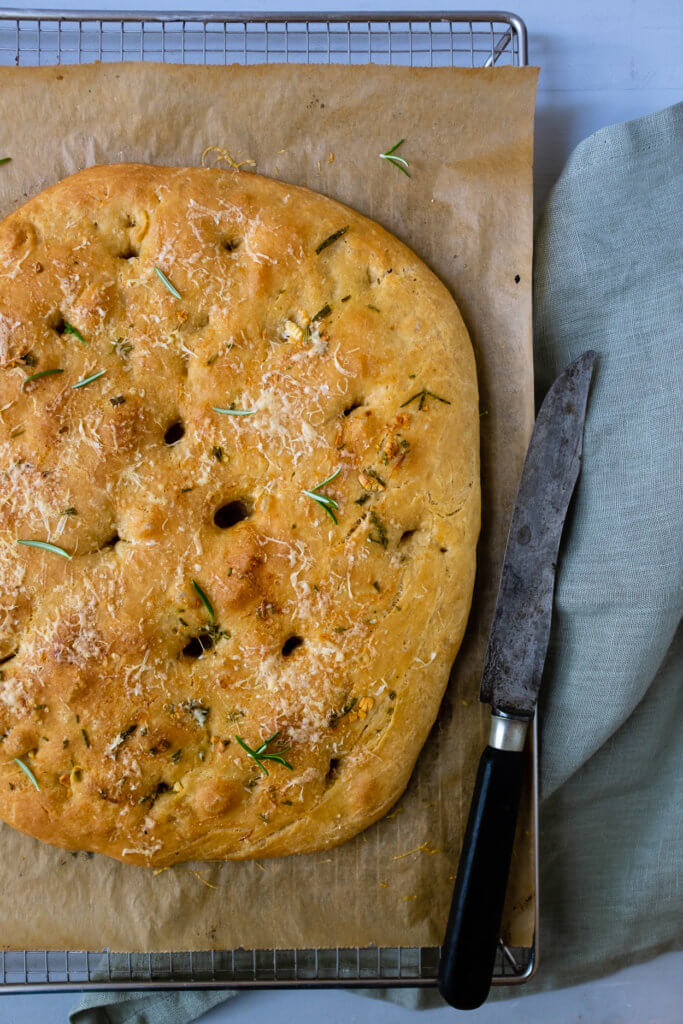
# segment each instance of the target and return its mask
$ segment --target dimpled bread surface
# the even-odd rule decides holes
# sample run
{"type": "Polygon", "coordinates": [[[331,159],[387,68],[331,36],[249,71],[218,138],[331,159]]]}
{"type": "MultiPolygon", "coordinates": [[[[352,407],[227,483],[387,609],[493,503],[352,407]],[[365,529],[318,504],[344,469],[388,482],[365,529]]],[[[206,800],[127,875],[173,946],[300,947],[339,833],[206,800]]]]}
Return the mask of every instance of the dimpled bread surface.
{"type": "Polygon", "coordinates": [[[480,516],[477,376],[468,332],[448,291],[410,250],[378,225],[323,195],[254,174],[210,169],[120,165],[91,167],[44,191],[0,222],[0,817],[15,828],[56,846],[96,851],[129,863],[159,867],[186,860],[261,857],[324,849],[348,839],[384,815],[402,793],[437,712],[470,610],[480,516]]]}

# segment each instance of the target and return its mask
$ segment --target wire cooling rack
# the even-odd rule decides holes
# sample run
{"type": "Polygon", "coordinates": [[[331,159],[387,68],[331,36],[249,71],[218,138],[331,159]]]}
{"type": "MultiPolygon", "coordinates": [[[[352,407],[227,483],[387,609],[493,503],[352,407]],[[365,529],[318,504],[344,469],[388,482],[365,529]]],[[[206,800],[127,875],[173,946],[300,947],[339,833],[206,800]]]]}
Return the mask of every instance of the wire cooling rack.
{"type": "MultiPolygon", "coordinates": [[[[321,16],[302,14],[254,14],[51,11],[0,9],[0,65],[37,66],[94,62],[147,61],[208,65],[274,63],[390,64],[403,66],[458,67],[523,66],[527,63],[527,31],[520,17],[504,12],[350,13],[321,16]]],[[[47,990],[205,987],[222,988],[317,986],[434,986],[441,952],[438,947],[279,949],[154,953],[127,953],[60,951],[0,952],[0,993],[47,990]]],[[[535,947],[509,947],[500,941],[494,971],[494,984],[522,983],[532,975],[535,961],[535,947]]],[[[536,730],[532,736],[534,804],[537,808],[536,730]]]]}
{"type": "Polygon", "coordinates": [[[243,14],[120,12],[55,12],[0,9],[0,63],[27,66],[135,60],[198,64],[292,62],[362,64],[369,63],[421,66],[460,66],[525,65],[527,61],[526,27],[518,16],[502,12],[330,14],[323,17],[304,14],[243,14]]]}

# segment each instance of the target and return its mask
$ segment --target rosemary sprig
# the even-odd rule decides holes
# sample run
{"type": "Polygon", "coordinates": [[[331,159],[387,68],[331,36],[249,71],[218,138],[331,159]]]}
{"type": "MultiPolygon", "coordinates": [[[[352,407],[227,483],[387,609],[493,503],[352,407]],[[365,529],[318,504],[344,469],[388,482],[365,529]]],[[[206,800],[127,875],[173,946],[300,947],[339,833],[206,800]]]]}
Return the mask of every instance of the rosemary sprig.
{"type": "Polygon", "coordinates": [[[76,337],[81,343],[85,345],[89,345],[89,343],[78,329],[68,322],[64,320],[64,324],[62,334],[70,334],[76,337]]]}
{"type": "Polygon", "coordinates": [[[325,495],[318,493],[320,489],[334,480],[342,471],[340,466],[333,474],[317,485],[310,490],[303,490],[302,493],[311,498],[320,506],[333,521],[337,525],[338,521],[333,510],[338,510],[339,506],[336,500],[325,495]]]}
{"type": "Polygon", "coordinates": [[[0,158],[0,165],[3,165],[9,162],[11,162],[12,157],[3,157],[5,158],[0,158]]]}
{"type": "Polygon", "coordinates": [[[400,408],[403,408],[409,405],[415,400],[419,399],[418,410],[420,411],[423,409],[424,403],[427,397],[431,397],[444,404],[452,404],[449,400],[445,399],[426,389],[423,389],[411,396],[408,400],[401,404],[400,408]]]}
{"type": "Polygon", "coordinates": [[[103,376],[106,372],[106,369],[104,369],[72,385],[72,389],[77,389],[81,388],[103,376]]]}
{"type": "Polygon", "coordinates": [[[255,409],[247,410],[239,410],[230,408],[226,408],[212,407],[213,411],[215,411],[221,414],[239,416],[248,416],[253,414],[257,411],[255,409]]]}
{"type": "Polygon", "coordinates": [[[48,369],[35,373],[24,378],[21,386],[21,390],[23,393],[26,384],[43,377],[64,373],[64,370],[60,368],[54,368],[52,369],[48,369]]]}
{"type": "Polygon", "coordinates": [[[200,600],[206,609],[212,620],[215,620],[215,613],[212,605],[208,597],[203,589],[196,580],[192,579],[191,581],[194,589],[200,600]]]}
{"type": "Polygon", "coordinates": [[[73,556],[62,548],[51,543],[41,541],[24,539],[19,539],[15,542],[20,545],[34,547],[55,553],[69,560],[71,560],[73,556]]]}
{"type": "Polygon", "coordinates": [[[182,299],[181,295],[165,274],[159,267],[155,266],[154,269],[157,275],[163,284],[174,297],[178,299],[182,299]]]}
{"type": "Polygon", "coordinates": [[[15,757],[14,760],[15,762],[29,779],[37,791],[41,791],[34,774],[28,766],[19,758],[15,757]]]}
{"type": "Polygon", "coordinates": [[[347,233],[349,229],[348,225],[339,229],[325,239],[316,247],[315,252],[318,255],[325,249],[337,241],[347,233]]]}
{"type": "Polygon", "coordinates": [[[274,753],[267,753],[267,748],[279,735],[279,730],[260,744],[259,748],[253,749],[249,747],[242,737],[235,735],[235,738],[239,744],[261,769],[265,775],[269,775],[268,771],[263,762],[266,760],[274,761],[293,771],[293,767],[282,755],[291,748],[287,747],[280,748],[274,753]]]}
{"type": "Polygon", "coordinates": [[[406,140],[401,138],[397,143],[384,153],[379,154],[380,158],[386,160],[394,165],[404,174],[410,178],[411,176],[407,169],[408,165],[408,161],[401,157],[395,155],[396,151],[401,147],[406,140]]]}

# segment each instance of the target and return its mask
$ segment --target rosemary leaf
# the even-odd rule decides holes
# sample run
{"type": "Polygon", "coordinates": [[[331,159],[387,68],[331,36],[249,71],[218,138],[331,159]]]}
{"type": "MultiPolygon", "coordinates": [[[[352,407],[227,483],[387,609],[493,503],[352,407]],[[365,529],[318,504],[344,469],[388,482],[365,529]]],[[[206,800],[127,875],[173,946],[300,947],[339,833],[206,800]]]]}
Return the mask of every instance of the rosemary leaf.
{"type": "Polygon", "coordinates": [[[71,560],[73,556],[59,546],[47,542],[23,539],[19,539],[15,542],[21,545],[39,548],[60,555],[68,560],[71,560]]]}
{"type": "Polygon", "coordinates": [[[248,416],[253,414],[257,411],[255,409],[249,410],[239,410],[226,408],[212,407],[213,411],[215,411],[221,414],[239,416],[248,416]]]}
{"type": "Polygon", "coordinates": [[[68,322],[64,321],[63,334],[70,334],[76,337],[81,343],[85,345],[89,345],[89,343],[78,329],[68,322]]]}
{"type": "Polygon", "coordinates": [[[370,512],[370,519],[376,531],[376,535],[369,533],[367,539],[374,543],[378,543],[384,548],[388,548],[388,537],[385,526],[375,511],[374,510],[370,512]]]}
{"type": "Polygon", "coordinates": [[[313,491],[318,491],[324,486],[336,479],[341,472],[341,467],[339,467],[334,473],[319,484],[312,488],[313,491]]]}
{"type": "Polygon", "coordinates": [[[81,727],[81,734],[84,742],[87,748],[90,748],[90,741],[85,729],[81,727]]]}
{"type": "Polygon", "coordinates": [[[14,760],[15,762],[25,774],[29,779],[37,791],[41,791],[34,774],[28,766],[19,758],[15,757],[14,760]]]}
{"type": "Polygon", "coordinates": [[[0,165],[3,165],[8,163],[11,162],[12,157],[3,157],[5,158],[0,158],[0,165]]]}
{"type": "Polygon", "coordinates": [[[60,368],[55,368],[51,369],[47,369],[28,376],[22,381],[21,390],[23,392],[26,384],[30,382],[44,377],[62,373],[65,371],[60,368]]]}
{"type": "Polygon", "coordinates": [[[101,377],[106,373],[106,369],[104,369],[72,385],[72,389],[78,389],[85,386],[101,377]]]}
{"type": "Polygon", "coordinates": [[[339,229],[329,236],[318,245],[315,250],[316,255],[318,255],[325,249],[337,241],[347,233],[349,229],[348,225],[339,229]]]}
{"type": "Polygon", "coordinates": [[[182,298],[182,296],[162,270],[155,265],[154,269],[158,277],[167,289],[175,298],[180,299],[182,298]]]}
{"type": "Polygon", "coordinates": [[[215,613],[212,605],[208,597],[196,580],[192,579],[192,585],[199,598],[206,609],[211,619],[215,619],[215,613]]]}

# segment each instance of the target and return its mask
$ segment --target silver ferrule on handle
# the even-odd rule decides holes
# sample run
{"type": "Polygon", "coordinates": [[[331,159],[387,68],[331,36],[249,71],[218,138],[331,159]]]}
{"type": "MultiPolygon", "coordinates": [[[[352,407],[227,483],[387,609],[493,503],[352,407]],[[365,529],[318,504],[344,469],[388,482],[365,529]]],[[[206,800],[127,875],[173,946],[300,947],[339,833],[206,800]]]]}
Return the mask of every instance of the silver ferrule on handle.
{"type": "Polygon", "coordinates": [[[501,712],[492,711],[489,746],[502,751],[519,752],[523,750],[529,725],[529,720],[511,717],[501,712]]]}

